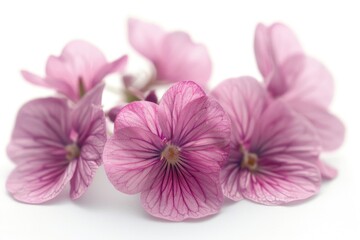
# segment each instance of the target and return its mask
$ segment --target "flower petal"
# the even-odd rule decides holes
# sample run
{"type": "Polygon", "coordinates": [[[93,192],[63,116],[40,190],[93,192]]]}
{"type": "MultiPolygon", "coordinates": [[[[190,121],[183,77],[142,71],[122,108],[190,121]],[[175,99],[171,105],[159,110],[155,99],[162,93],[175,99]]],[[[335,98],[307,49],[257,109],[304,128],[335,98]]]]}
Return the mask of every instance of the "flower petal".
{"type": "Polygon", "coordinates": [[[162,47],[159,57],[154,62],[157,72],[158,81],[170,81],[174,82],[185,81],[194,81],[203,87],[204,87],[210,78],[212,65],[209,55],[205,46],[201,44],[194,43],[191,39],[189,35],[183,32],[174,32],[166,35],[163,40],[162,47]]]}
{"type": "Polygon", "coordinates": [[[65,82],[61,80],[48,78],[49,77],[42,78],[39,76],[34,74],[27,71],[21,71],[21,73],[24,78],[24,79],[33,84],[44,87],[49,88],[53,88],[57,90],[58,92],[63,94],[67,96],[71,99],[75,97],[77,93],[75,93],[71,85],[70,86],[68,82],[65,82]]]}
{"type": "Polygon", "coordinates": [[[212,172],[203,172],[204,166],[196,166],[192,165],[191,161],[175,166],[168,164],[165,161],[160,163],[149,173],[153,181],[147,190],[141,193],[141,200],[145,210],[154,216],[174,221],[180,221],[189,218],[198,218],[217,213],[219,211],[223,201],[223,196],[219,182],[219,171],[212,172]]]}
{"type": "Polygon", "coordinates": [[[227,160],[230,144],[230,132],[231,128],[230,121],[223,109],[215,99],[205,96],[204,96],[189,102],[183,109],[175,126],[174,124],[174,136],[171,140],[172,143],[178,146],[182,149],[181,151],[194,161],[199,161],[212,165],[221,164],[227,160]]]}
{"type": "Polygon", "coordinates": [[[36,99],[25,104],[19,111],[16,119],[15,126],[12,133],[11,140],[8,146],[7,151],[10,158],[16,163],[25,162],[30,162],[37,159],[51,159],[53,155],[60,151],[64,151],[63,148],[70,142],[69,135],[71,130],[70,125],[69,109],[66,100],[57,98],[45,98],[43,99],[36,99]]]}
{"type": "Polygon", "coordinates": [[[98,83],[98,79],[94,82],[96,76],[107,64],[106,58],[97,47],[87,42],[78,40],[68,43],[63,50],[61,56],[57,57],[53,56],[49,57],[46,67],[47,81],[59,91],[74,101],[80,100],[83,91],[87,92],[98,83]],[[61,91],[64,89],[58,89],[55,87],[60,85],[67,85],[69,89],[67,92],[61,91]]]}
{"type": "Polygon", "coordinates": [[[290,57],[294,55],[303,55],[303,50],[294,33],[285,25],[280,23],[276,23],[269,27],[269,30],[272,51],[275,62],[278,66],[284,62],[290,57]]]}
{"type": "Polygon", "coordinates": [[[120,111],[124,106],[123,105],[120,105],[112,107],[109,111],[108,109],[108,113],[107,111],[106,115],[109,119],[110,121],[114,123],[118,114],[120,111]]]}
{"type": "Polygon", "coordinates": [[[204,91],[195,83],[190,81],[186,82],[184,81],[173,85],[164,95],[160,102],[159,111],[158,113],[159,123],[164,134],[167,139],[172,139],[174,131],[178,123],[181,114],[188,114],[182,111],[187,104],[198,98],[205,96],[204,91]]]}
{"type": "Polygon", "coordinates": [[[264,87],[260,85],[260,83],[251,77],[242,77],[225,80],[211,93],[219,102],[229,116],[232,123],[232,138],[237,144],[248,143],[253,133],[256,122],[259,120],[262,113],[266,107],[269,100],[267,93],[264,87]]]}
{"type": "Polygon", "coordinates": [[[308,162],[304,159],[288,158],[273,157],[271,159],[261,158],[261,171],[253,173],[248,170],[241,171],[240,181],[240,190],[244,198],[266,205],[278,205],[306,199],[316,194],[320,188],[321,180],[321,175],[318,168],[314,162],[308,162]]]}
{"type": "Polygon", "coordinates": [[[320,160],[317,163],[320,171],[321,173],[322,178],[325,180],[330,180],[334,179],[337,175],[338,174],[337,170],[325,162],[320,160]]]}
{"type": "Polygon", "coordinates": [[[147,94],[144,100],[147,101],[155,103],[158,103],[158,98],[156,94],[155,90],[152,90],[148,93],[147,94]]]}
{"type": "Polygon", "coordinates": [[[302,115],[309,120],[316,130],[318,136],[323,149],[327,151],[334,150],[340,147],[344,141],[345,135],[345,127],[339,118],[338,118],[325,109],[317,106],[309,102],[293,101],[295,102],[289,102],[290,107],[302,115]]]}
{"type": "Polygon", "coordinates": [[[261,117],[261,121],[258,121],[251,140],[251,145],[250,152],[258,153],[259,157],[264,157],[268,158],[272,157],[277,158],[284,156],[305,161],[316,161],[319,156],[321,148],[315,130],[307,120],[295,112],[290,110],[286,105],[279,101],[275,101],[265,111],[261,117]]]}
{"type": "Polygon", "coordinates": [[[255,32],[254,47],[257,64],[260,71],[265,80],[269,79],[268,77],[274,70],[275,66],[274,57],[272,51],[271,40],[269,34],[268,27],[267,27],[261,23],[257,25],[255,32]]]}
{"type": "Polygon", "coordinates": [[[91,120],[90,124],[87,125],[88,127],[86,136],[82,134],[79,134],[80,137],[79,142],[81,146],[81,150],[80,157],[77,161],[77,165],[74,174],[73,178],[71,180],[71,187],[70,194],[72,199],[76,199],[80,197],[85,192],[92,181],[97,169],[102,163],[102,157],[103,151],[107,138],[104,112],[99,108],[93,107],[87,111],[92,113],[90,116],[91,120]]]}
{"type": "Polygon", "coordinates": [[[92,136],[92,131],[101,125],[104,128],[103,130],[105,131],[105,124],[105,117],[104,113],[101,109],[101,103],[102,95],[104,87],[104,84],[100,84],[85,95],[74,107],[71,118],[72,120],[72,125],[73,129],[78,135],[77,141],[80,143],[84,143],[88,136],[92,136]]]}
{"type": "Polygon", "coordinates": [[[21,73],[24,79],[31,83],[35,84],[36,85],[47,87],[49,87],[48,83],[45,82],[43,78],[39,76],[34,74],[27,71],[21,71],[21,73]]]}
{"type": "Polygon", "coordinates": [[[143,129],[159,136],[161,136],[161,130],[159,126],[158,119],[158,105],[151,102],[143,101],[132,102],[132,103],[128,104],[121,109],[117,115],[115,122],[115,127],[114,125],[115,132],[119,131],[123,128],[131,127],[135,127],[143,129]]]}
{"type": "Polygon", "coordinates": [[[165,33],[161,28],[153,24],[147,23],[141,21],[136,19],[130,18],[128,21],[128,35],[130,44],[140,53],[150,60],[156,60],[161,46],[163,37],[164,37],[165,33]]]}
{"type": "Polygon", "coordinates": [[[75,162],[73,161],[69,163],[63,156],[52,157],[54,158],[36,160],[20,163],[14,171],[10,175],[6,184],[7,189],[14,198],[22,202],[31,203],[42,203],[54,198],[63,190],[64,186],[68,183],[72,176],[76,166],[75,162]]]}
{"type": "Polygon", "coordinates": [[[258,24],[255,32],[255,36],[254,45],[256,58],[259,69],[263,76],[266,84],[270,85],[270,89],[276,90],[276,87],[282,85],[281,78],[278,77],[278,71],[280,66],[289,58],[294,55],[303,55],[303,51],[301,46],[293,32],[286,26],[280,23],[276,23],[268,27],[262,24],[258,24]]]}
{"type": "Polygon", "coordinates": [[[326,67],[316,60],[312,58],[299,55],[297,55],[288,59],[281,68],[281,75],[284,80],[285,88],[286,89],[282,98],[285,102],[292,101],[297,101],[312,102],[312,103],[322,107],[328,107],[332,99],[334,91],[334,86],[333,79],[326,67]]]}
{"type": "Polygon", "coordinates": [[[160,157],[163,146],[161,138],[153,133],[142,128],[134,127],[126,127],[114,132],[116,133],[109,138],[105,146],[103,156],[105,170],[110,181],[119,191],[130,194],[134,194],[145,190],[150,178],[149,174],[155,165],[160,161],[160,157]]]}
{"type": "Polygon", "coordinates": [[[105,64],[96,74],[92,80],[91,86],[95,86],[101,82],[107,75],[115,73],[122,73],[124,70],[126,66],[128,61],[128,57],[125,55],[114,61],[110,63],[105,64]]]}
{"type": "Polygon", "coordinates": [[[245,169],[241,171],[240,184],[241,194],[246,198],[263,204],[274,205],[305,199],[316,194],[320,186],[321,180],[321,176],[317,164],[320,151],[320,147],[314,130],[310,124],[299,115],[289,110],[285,105],[280,102],[273,102],[267,109],[262,116],[255,129],[251,143],[250,152],[257,154],[259,158],[258,162],[259,168],[255,173],[245,169]]]}
{"type": "Polygon", "coordinates": [[[234,201],[238,201],[243,199],[244,198],[241,193],[241,189],[240,187],[242,172],[243,171],[240,164],[241,162],[238,160],[242,159],[243,155],[241,154],[239,150],[232,147],[229,156],[228,162],[222,167],[220,177],[223,192],[225,197],[226,197],[234,201]]]}

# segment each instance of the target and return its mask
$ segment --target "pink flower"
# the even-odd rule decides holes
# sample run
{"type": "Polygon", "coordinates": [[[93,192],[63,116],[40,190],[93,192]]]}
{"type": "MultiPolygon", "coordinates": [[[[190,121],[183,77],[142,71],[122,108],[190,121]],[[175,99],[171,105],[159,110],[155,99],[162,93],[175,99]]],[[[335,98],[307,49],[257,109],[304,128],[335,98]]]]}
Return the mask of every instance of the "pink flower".
{"type": "Polygon", "coordinates": [[[207,97],[201,88],[193,82],[182,82],[174,85],[165,93],[159,105],[146,101],[133,102],[122,108],[116,118],[114,134],[106,143],[103,156],[105,169],[111,182],[119,191],[129,194],[141,193],[141,201],[146,211],[157,217],[175,221],[180,221],[187,218],[199,218],[218,212],[224,199],[219,182],[220,165],[228,158],[230,123],[222,108],[214,99],[207,97]]]}
{"type": "Polygon", "coordinates": [[[345,128],[341,121],[327,110],[333,97],[334,91],[333,79],[327,69],[318,61],[305,55],[293,32],[284,25],[278,23],[267,27],[261,24],[257,26],[255,34],[255,53],[259,69],[263,76],[268,91],[274,98],[278,98],[285,102],[293,109],[307,118],[315,128],[324,150],[333,150],[341,146],[344,140],[345,128]]]}
{"type": "Polygon", "coordinates": [[[172,83],[182,81],[195,81],[204,88],[209,79],[211,74],[211,61],[208,53],[205,47],[201,44],[194,43],[191,39],[189,35],[183,32],[173,32],[167,33],[158,26],[135,19],[129,19],[128,23],[129,39],[131,45],[141,54],[152,62],[156,72],[154,81],[158,83],[167,82],[172,83]]]}
{"type": "Polygon", "coordinates": [[[120,72],[124,69],[127,61],[127,56],[124,56],[111,63],[107,62],[106,58],[100,50],[88,42],[77,40],[79,41],[73,41],[67,44],[59,57],[53,56],[49,56],[46,66],[46,77],[43,78],[26,71],[22,71],[23,77],[28,81],[34,84],[49,88],[53,88],[58,92],[64,95],[76,103],[85,93],[89,91],[101,82],[108,74],[120,72]]]}
{"type": "Polygon", "coordinates": [[[69,181],[71,186],[70,193],[72,199],[79,198],[91,183],[96,170],[102,162],[101,157],[104,145],[106,141],[105,116],[99,105],[104,85],[98,85],[76,104],[73,109],[68,107],[68,103],[65,99],[53,98],[36,99],[25,104],[19,111],[8,149],[8,156],[18,165],[9,177],[6,185],[7,189],[16,200],[28,203],[41,203],[54,198],[61,192],[69,181]]]}
{"type": "Polygon", "coordinates": [[[315,132],[312,127],[302,116],[291,110],[285,105],[278,101],[269,101],[268,94],[261,84],[251,77],[241,77],[243,78],[230,79],[223,82],[212,93],[229,115],[232,123],[231,146],[229,159],[222,169],[221,178],[222,188],[225,196],[236,201],[245,198],[262,204],[271,205],[283,204],[311,197],[318,192],[321,182],[321,177],[318,167],[320,148],[315,132]]]}

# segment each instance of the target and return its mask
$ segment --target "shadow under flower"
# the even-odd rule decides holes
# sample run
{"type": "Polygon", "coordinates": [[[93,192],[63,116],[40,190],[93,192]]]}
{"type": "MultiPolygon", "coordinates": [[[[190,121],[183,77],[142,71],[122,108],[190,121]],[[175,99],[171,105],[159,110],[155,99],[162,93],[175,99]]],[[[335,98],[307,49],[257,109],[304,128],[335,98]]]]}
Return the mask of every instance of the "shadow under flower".
{"type": "Polygon", "coordinates": [[[109,181],[107,177],[103,167],[100,167],[97,172],[94,178],[92,183],[83,196],[76,200],[74,200],[74,204],[82,208],[92,210],[108,210],[112,212],[117,212],[120,214],[126,212],[130,212],[133,214],[141,215],[142,210],[139,199],[139,196],[135,195],[133,196],[124,194],[116,190],[109,181]]]}

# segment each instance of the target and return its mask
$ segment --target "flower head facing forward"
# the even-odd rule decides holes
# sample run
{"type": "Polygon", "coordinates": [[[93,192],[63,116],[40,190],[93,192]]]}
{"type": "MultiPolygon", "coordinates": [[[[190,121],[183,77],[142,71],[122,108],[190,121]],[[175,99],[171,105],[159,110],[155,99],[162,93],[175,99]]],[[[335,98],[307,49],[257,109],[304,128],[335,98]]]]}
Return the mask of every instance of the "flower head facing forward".
{"type": "Polygon", "coordinates": [[[71,186],[70,193],[72,199],[80,198],[90,184],[97,168],[102,162],[101,158],[103,147],[106,141],[105,118],[104,114],[100,107],[103,85],[99,85],[78,102],[74,108],[69,108],[67,100],[58,98],[51,98],[37,99],[27,103],[19,111],[8,150],[8,156],[18,165],[7,180],[7,189],[16,200],[28,203],[41,203],[56,197],[69,181],[71,186]]]}
{"type": "Polygon", "coordinates": [[[122,72],[127,62],[127,57],[123,56],[115,61],[109,63],[101,51],[90,43],[78,40],[67,44],[59,57],[53,56],[49,56],[46,66],[46,77],[43,78],[26,71],[22,71],[23,77],[28,81],[34,84],[54,89],[58,92],[64,95],[74,102],[78,101],[82,97],[89,91],[101,82],[108,74],[122,72]]]}
{"type": "Polygon", "coordinates": [[[202,44],[194,43],[191,39],[189,35],[183,32],[173,32],[167,33],[158,26],[135,19],[129,19],[128,23],[129,39],[130,43],[138,52],[151,61],[154,65],[156,73],[155,76],[157,82],[167,82],[171,83],[190,80],[195,82],[203,87],[205,87],[210,77],[212,65],[207,49],[202,44]]]}
{"type": "Polygon", "coordinates": [[[145,101],[133,102],[121,109],[117,116],[115,123],[115,132],[105,145],[103,158],[105,169],[110,180],[119,191],[130,194],[141,193],[141,200],[145,209],[152,215],[170,220],[178,221],[188,218],[198,218],[218,212],[222,203],[223,197],[219,181],[220,166],[227,159],[229,146],[230,123],[222,108],[214,99],[207,97],[201,88],[193,82],[182,82],[174,85],[165,93],[159,105],[145,101]]]}
{"type": "Polygon", "coordinates": [[[307,118],[315,128],[322,146],[324,150],[333,150],[341,146],[344,140],[345,128],[341,121],[335,116],[328,111],[328,109],[334,94],[334,87],[333,78],[325,66],[318,61],[310,57],[306,56],[294,33],[286,26],[278,23],[277,23],[267,27],[260,23],[256,28],[254,45],[256,58],[259,69],[262,74],[268,91],[273,98],[282,100],[291,108],[307,118]]]}
{"type": "Polygon", "coordinates": [[[318,166],[320,146],[315,133],[311,125],[299,115],[289,109],[279,101],[271,102],[264,88],[254,79],[250,77],[242,77],[242,78],[226,80],[215,89],[212,94],[224,108],[229,115],[232,123],[231,148],[229,160],[224,166],[221,173],[221,179],[224,195],[233,200],[249,199],[256,202],[268,205],[277,205],[308,198],[317,193],[321,182],[321,178],[318,166]]]}

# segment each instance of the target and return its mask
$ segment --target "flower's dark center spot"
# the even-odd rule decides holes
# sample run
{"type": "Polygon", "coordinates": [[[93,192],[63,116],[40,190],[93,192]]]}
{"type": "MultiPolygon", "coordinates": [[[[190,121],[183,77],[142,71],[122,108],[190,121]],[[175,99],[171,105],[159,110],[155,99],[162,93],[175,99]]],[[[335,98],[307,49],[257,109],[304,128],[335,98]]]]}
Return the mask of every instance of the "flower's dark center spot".
{"type": "Polygon", "coordinates": [[[248,151],[244,146],[240,145],[240,149],[239,149],[242,154],[241,165],[242,168],[246,168],[252,171],[255,171],[258,167],[258,156],[255,154],[248,151]]]}
{"type": "Polygon", "coordinates": [[[180,149],[176,146],[170,144],[168,145],[167,145],[165,149],[162,151],[161,156],[162,159],[166,159],[166,161],[170,164],[175,164],[179,161],[180,157],[180,149]]]}
{"type": "Polygon", "coordinates": [[[86,90],[83,79],[81,76],[79,76],[78,81],[78,89],[80,98],[81,98],[86,94],[86,90]]]}
{"type": "Polygon", "coordinates": [[[80,149],[77,144],[73,143],[74,144],[70,144],[66,146],[65,147],[66,155],[66,159],[70,161],[71,161],[79,157],[80,155],[80,149]]]}
{"type": "Polygon", "coordinates": [[[243,156],[242,162],[242,166],[243,168],[247,168],[252,171],[256,170],[258,166],[258,157],[257,155],[253,153],[245,152],[243,156]]]}

